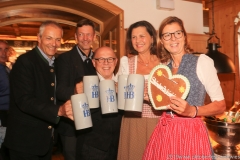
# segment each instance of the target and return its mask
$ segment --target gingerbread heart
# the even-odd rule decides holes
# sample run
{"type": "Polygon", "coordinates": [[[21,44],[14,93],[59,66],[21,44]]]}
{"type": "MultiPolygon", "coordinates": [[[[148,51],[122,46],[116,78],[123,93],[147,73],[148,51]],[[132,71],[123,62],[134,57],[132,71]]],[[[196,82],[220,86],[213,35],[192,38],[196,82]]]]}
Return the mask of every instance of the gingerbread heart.
{"type": "Polygon", "coordinates": [[[150,100],[153,106],[156,110],[164,110],[168,109],[167,106],[171,103],[169,97],[172,96],[180,97],[184,100],[186,98],[189,92],[190,88],[190,84],[188,80],[185,76],[178,74],[174,75],[173,76],[171,71],[168,66],[164,65],[159,65],[155,67],[154,67],[152,71],[150,73],[148,81],[148,92],[150,100]]]}

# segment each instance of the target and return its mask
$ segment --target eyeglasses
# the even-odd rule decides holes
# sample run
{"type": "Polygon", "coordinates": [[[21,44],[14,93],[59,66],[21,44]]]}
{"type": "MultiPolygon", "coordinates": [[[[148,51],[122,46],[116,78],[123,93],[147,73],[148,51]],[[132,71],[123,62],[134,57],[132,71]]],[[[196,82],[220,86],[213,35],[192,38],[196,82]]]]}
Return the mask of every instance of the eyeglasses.
{"type": "Polygon", "coordinates": [[[101,58],[103,57],[99,58],[94,58],[94,60],[96,60],[100,63],[104,63],[106,60],[108,63],[112,63],[116,58],[111,57],[107,58],[101,58]]]}
{"type": "Polygon", "coordinates": [[[175,38],[178,39],[182,37],[183,35],[183,31],[182,30],[178,30],[178,31],[171,33],[166,33],[162,34],[162,38],[167,41],[171,39],[173,34],[175,38]]]}

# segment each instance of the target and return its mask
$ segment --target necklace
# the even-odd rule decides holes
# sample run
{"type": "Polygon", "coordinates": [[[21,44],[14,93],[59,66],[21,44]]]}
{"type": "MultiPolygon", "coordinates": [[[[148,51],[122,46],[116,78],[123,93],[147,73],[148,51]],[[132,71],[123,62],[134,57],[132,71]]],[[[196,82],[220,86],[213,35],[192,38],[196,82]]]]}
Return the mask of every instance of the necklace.
{"type": "Polygon", "coordinates": [[[150,62],[146,62],[146,64],[139,56],[139,58],[141,61],[138,60],[138,62],[147,67],[148,67],[149,63],[150,62]]]}
{"type": "Polygon", "coordinates": [[[174,63],[172,61],[172,67],[175,68],[179,68],[179,66],[174,66],[174,63]]]}
{"type": "Polygon", "coordinates": [[[149,64],[149,62],[146,63],[139,61],[138,62],[147,67],[149,64]]]}

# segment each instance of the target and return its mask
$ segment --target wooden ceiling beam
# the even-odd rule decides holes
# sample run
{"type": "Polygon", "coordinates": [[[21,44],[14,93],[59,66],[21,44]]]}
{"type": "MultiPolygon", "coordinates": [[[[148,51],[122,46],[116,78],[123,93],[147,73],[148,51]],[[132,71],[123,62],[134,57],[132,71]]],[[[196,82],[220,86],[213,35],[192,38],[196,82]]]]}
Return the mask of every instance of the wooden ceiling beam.
{"type": "Polygon", "coordinates": [[[12,24],[12,26],[14,30],[16,36],[20,36],[20,31],[18,25],[19,24],[14,23],[16,24],[12,24]]]}
{"type": "Polygon", "coordinates": [[[194,2],[198,3],[202,3],[203,0],[183,0],[186,1],[194,2]]]}
{"type": "Polygon", "coordinates": [[[108,22],[117,22],[114,17],[119,14],[123,12],[123,10],[107,1],[85,0],[74,0],[62,1],[59,4],[59,0],[43,0],[39,1],[29,0],[23,0],[19,1],[15,0],[6,1],[0,2],[0,21],[1,19],[0,28],[0,35],[6,35],[19,37],[24,36],[34,36],[38,33],[38,29],[42,21],[49,20],[54,20],[60,23],[63,27],[64,31],[63,40],[65,41],[74,39],[75,27],[76,23],[83,18],[91,19],[96,25],[96,33],[100,36],[104,30],[113,27],[113,24],[108,22]]]}

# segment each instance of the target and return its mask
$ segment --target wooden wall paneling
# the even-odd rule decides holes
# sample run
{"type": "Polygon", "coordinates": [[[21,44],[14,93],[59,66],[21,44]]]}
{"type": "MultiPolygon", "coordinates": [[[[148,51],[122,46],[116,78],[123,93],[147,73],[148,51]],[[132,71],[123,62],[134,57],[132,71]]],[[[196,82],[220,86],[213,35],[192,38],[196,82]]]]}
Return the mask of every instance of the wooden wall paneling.
{"type": "MultiPolygon", "coordinates": [[[[234,44],[233,46],[234,36],[233,32],[234,30],[234,25],[233,20],[237,13],[233,13],[234,7],[236,1],[230,0],[226,1],[214,1],[217,3],[214,3],[214,17],[215,27],[215,31],[217,35],[220,39],[221,41],[220,43],[222,47],[220,48],[219,49],[219,50],[227,55],[233,60],[234,58],[234,44]]],[[[210,11],[209,12],[209,19],[210,33],[212,30],[212,7],[210,2],[209,7],[210,11]]],[[[240,6],[240,1],[238,1],[239,3],[240,6]]]]}
{"type": "Polygon", "coordinates": [[[200,34],[194,34],[188,33],[188,42],[190,46],[191,50],[192,48],[194,52],[196,52],[205,53],[203,54],[207,53],[207,48],[206,50],[207,45],[207,41],[209,37],[208,35],[200,34]]]}
{"type": "MultiPolygon", "coordinates": [[[[233,41],[232,37],[234,37],[230,27],[231,22],[233,26],[233,21],[230,20],[229,16],[231,8],[230,6],[226,4],[227,7],[224,10],[224,6],[216,7],[214,15],[215,29],[215,31],[217,35],[220,39],[220,42],[221,48],[219,48],[219,51],[225,54],[233,61],[234,61],[234,48],[233,41]]],[[[227,107],[227,110],[233,105],[234,101],[235,77],[231,74],[230,73],[231,77],[230,78],[229,74],[223,74],[219,76],[219,77],[221,84],[227,107]]]]}
{"type": "Polygon", "coordinates": [[[222,27],[219,28],[220,32],[219,32],[221,39],[220,39],[221,41],[222,49],[220,48],[221,51],[226,54],[234,61],[234,29],[234,25],[233,21],[231,17],[233,17],[232,13],[232,9],[230,6],[229,8],[223,9],[223,7],[221,11],[218,11],[218,18],[221,20],[216,22],[218,22],[217,25],[222,27]],[[224,15],[223,13],[224,11],[224,15]]]}
{"type": "Polygon", "coordinates": [[[125,55],[125,40],[124,36],[125,38],[124,32],[125,34],[124,26],[123,13],[118,15],[119,16],[118,21],[119,21],[118,23],[119,27],[117,27],[117,42],[120,44],[116,45],[118,47],[116,48],[117,50],[118,63],[115,70],[116,73],[118,71],[119,67],[120,58],[125,55]]]}
{"type": "Polygon", "coordinates": [[[119,58],[125,55],[125,36],[124,21],[124,14],[122,13],[120,14],[119,15],[119,26],[120,24],[119,31],[119,40],[120,44],[118,45],[119,47],[120,52],[121,50],[119,57],[119,58]]]}
{"type": "MultiPolygon", "coordinates": [[[[221,41],[221,48],[219,48],[219,51],[225,54],[231,58],[235,64],[235,68],[236,66],[237,68],[238,64],[235,59],[236,59],[235,48],[236,50],[236,45],[234,45],[234,20],[236,16],[240,10],[240,1],[238,0],[220,0],[218,1],[214,1],[214,13],[215,31],[220,39],[221,41]]],[[[239,77],[235,73],[235,77],[230,76],[230,78],[227,78],[228,74],[224,74],[226,75],[221,75],[220,80],[221,80],[221,84],[224,94],[227,105],[227,109],[228,108],[233,105],[234,101],[236,100],[236,96],[239,92],[240,91],[236,88],[239,88],[239,83],[235,81],[239,81],[239,77]]],[[[209,2],[205,5],[210,9],[209,14],[209,20],[210,32],[212,29],[212,4],[213,3],[209,2]]]]}

